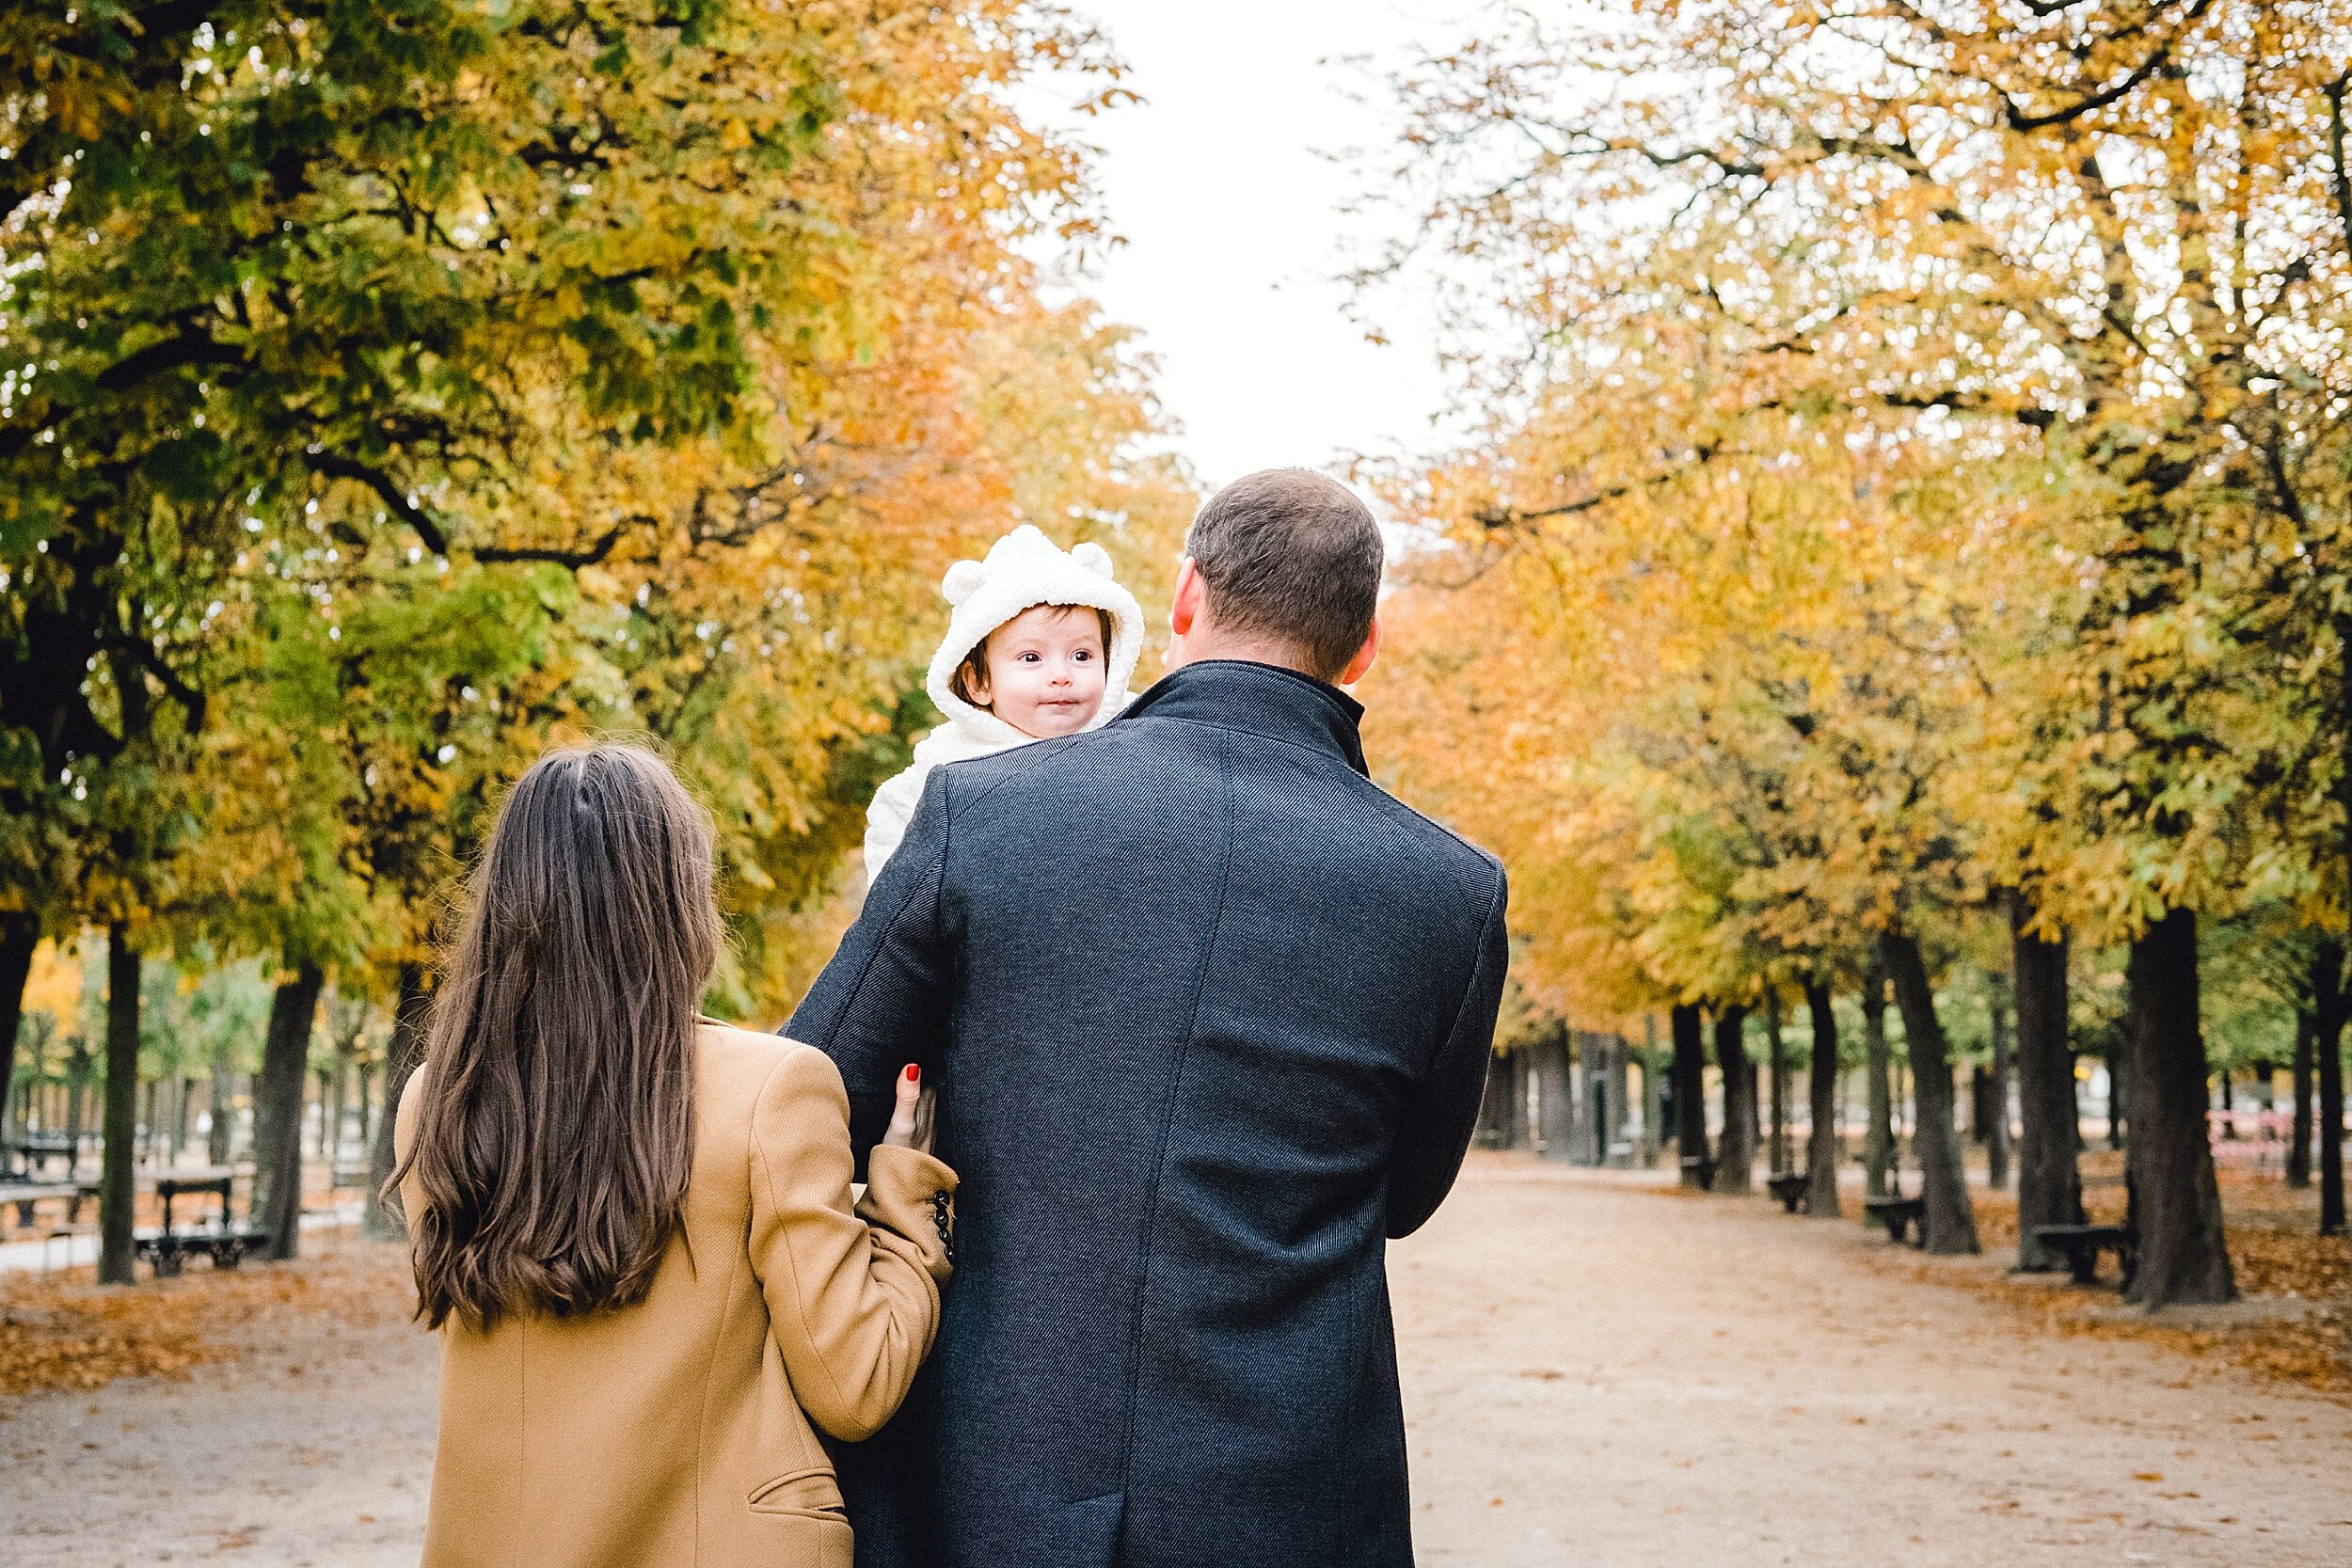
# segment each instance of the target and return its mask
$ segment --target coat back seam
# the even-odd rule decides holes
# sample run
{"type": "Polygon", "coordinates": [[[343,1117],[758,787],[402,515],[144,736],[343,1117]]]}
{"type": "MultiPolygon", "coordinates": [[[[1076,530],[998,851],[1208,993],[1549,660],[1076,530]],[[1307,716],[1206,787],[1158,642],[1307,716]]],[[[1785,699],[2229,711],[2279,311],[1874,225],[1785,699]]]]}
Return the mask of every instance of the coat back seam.
{"type": "Polygon", "coordinates": [[[1194,1040],[1225,908],[1235,843],[1236,805],[1232,766],[1232,741],[1229,734],[1221,740],[1219,763],[1226,815],[1217,896],[1199,959],[1195,992],[1168,1081],[1166,1102],[1154,1146],[1150,1186],[1147,1192],[1130,1342],[1130,1368],[1120,1457],[1121,1513],[1114,1552],[1122,1549],[1128,1515],[1126,1499],[1132,1488],[1136,1424],[1145,1336],[1145,1319],[1151,1283],[1153,1241],[1168,1148],[1186,1060],[1194,1040]]]}

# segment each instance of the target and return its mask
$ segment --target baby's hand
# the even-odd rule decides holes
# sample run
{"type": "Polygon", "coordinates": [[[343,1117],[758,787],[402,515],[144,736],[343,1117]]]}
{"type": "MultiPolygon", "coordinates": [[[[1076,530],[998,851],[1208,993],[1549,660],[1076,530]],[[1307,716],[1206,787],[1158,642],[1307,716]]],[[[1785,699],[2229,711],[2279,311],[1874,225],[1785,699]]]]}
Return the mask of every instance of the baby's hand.
{"type": "Polygon", "coordinates": [[[921,1089],[919,1066],[910,1063],[896,1080],[896,1099],[893,1115],[882,1140],[883,1145],[911,1148],[928,1153],[932,1142],[932,1122],[930,1098],[921,1089]]]}

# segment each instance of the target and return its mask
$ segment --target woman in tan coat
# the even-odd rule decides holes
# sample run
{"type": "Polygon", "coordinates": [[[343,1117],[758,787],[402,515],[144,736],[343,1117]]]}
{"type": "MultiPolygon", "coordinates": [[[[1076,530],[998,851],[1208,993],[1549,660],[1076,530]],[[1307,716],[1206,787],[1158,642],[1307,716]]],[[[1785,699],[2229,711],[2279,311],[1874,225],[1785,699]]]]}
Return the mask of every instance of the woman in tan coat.
{"type": "Polygon", "coordinates": [[[847,1103],[835,1068],[815,1049],[700,1019],[697,1008],[721,942],[708,822],[659,759],[640,749],[612,745],[553,752],[525,774],[506,801],[484,859],[421,1067],[399,1105],[395,1181],[411,1229],[421,1317],[443,1335],[439,1436],[424,1552],[425,1568],[660,1568],[691,1564],[850,1568],[852,1531],[815,1429],[847,1440],[869,1434],[895,1412],[930,1345],[948,1261],[953,1172],[914,1145],[915,1085],[909,1069],[890,1138],[872,1153],[866,1193],[853,1211],[847,1103]]]}

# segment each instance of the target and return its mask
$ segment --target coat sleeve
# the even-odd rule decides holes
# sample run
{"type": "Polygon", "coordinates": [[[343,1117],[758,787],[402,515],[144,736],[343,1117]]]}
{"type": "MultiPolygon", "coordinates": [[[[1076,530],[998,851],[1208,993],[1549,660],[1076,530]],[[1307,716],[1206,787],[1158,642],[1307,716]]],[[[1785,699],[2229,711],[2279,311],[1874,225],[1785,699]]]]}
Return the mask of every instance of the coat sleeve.
{"type": "Polygon", "coordinates": [[[1392,1152],[1386,1219],[1389,1236],[1399,1239],[1417,1229],[1433,1214],[1453,1185],[1473,1132],[1483,1095],[1508,958],[1507,879],[1497,866],[1491,899],[1482,928],[1473,965],[1447,1035],[1416,1095],[1406,1102],[1392,1152]]]}
{"type": "Polygon", "coordinates": [[[750,1149],[752,1212],[749,1245],[776,1341],[796,1397],[816,1425],[834,1437],[853,1442],[873,1433],[897,1411],[932,1343],[939,1313],[941,1283],[949,1274],[950,1201],[958,1180],[952,1169],[927,1154],[897,1146],[875,1150],[866,1193],[852,1210],[847,1101],[838,1073],[820,1053],[793,1048],[772,1070],[755,1104],[750,1149]]]}
{"type": "Polygon", "coordinates": [[[944,887],[949,824],[946,787],[948,769],[933,768],[902,841],[869,889],[859,916],[783,1032],[816,1047],[833,1060],[848,1091],[852,1146],[861,1160],[880,1140],[893,1108],[895,1075],[911,1060],[934,1073],[944,1044],[956,952],[944,887]]]}

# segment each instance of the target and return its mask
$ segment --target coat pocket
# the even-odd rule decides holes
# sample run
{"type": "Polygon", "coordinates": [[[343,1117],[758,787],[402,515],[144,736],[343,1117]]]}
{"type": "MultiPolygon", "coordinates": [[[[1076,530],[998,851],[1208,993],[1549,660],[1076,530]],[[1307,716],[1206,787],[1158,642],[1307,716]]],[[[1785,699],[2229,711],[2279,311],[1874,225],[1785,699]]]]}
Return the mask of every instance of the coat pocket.
{"type": "Polygon", "coordinates": [[[748,1506],[755,1513],[791,1515],[835,1520],[845,1519],[843,1500],[832,1467],[820,1465],[793,1471],[766,1481],[754,1488],[748,1498],[748,1506]]]}

